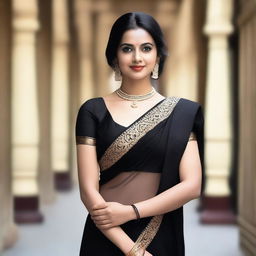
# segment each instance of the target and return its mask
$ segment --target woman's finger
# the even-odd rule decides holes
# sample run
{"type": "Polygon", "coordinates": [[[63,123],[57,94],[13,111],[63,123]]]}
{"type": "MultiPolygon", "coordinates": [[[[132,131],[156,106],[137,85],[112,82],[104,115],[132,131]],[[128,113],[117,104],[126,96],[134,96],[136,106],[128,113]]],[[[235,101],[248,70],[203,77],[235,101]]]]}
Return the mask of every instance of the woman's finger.
{"type": "Polygon", "coordinates": [[[110,219],[103,215],[95,215],[97,216],[92,216],[90,217],[94,220],[101,220],[110,219]]]}
{"type": "Polygon", "coordinates": [[[93,210],[92,213],[93,216],[106,215],[107,213],[106,209],[101,209],[99,210],[93,210]]]}
{"type": "Polygon", "coordinates": [[[111,222],[107,220],[102,220],[98,221],[94,221],[94,223],[98,225],[102,225],[111,224],[111,222]]]}
{"type": "Polygon", "coordinates": [[[114,226],[110,224],[100,225],[97,224],[96,226],[101,229],[107,229],[112,227],[114,226]]]}
{"type": "Polygon", "coordinates": [[[94,210],[103,209],[107,207],[107,204],[102,202],[102,203],[97,204],[92,207],[93,212],[94,210]]]}
{"type": "Polygon", "coordinates": [[[110,218],[109,218],[105,216],[95,216],[90,218],[93,219],[91,220],[98,221],[109,220],[110,222],[110,218]]]}

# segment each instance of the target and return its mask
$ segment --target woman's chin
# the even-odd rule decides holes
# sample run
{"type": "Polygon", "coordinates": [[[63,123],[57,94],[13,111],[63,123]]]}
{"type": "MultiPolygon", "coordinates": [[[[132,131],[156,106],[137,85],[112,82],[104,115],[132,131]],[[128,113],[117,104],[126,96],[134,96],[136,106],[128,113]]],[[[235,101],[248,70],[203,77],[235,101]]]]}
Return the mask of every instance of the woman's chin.
{"type": "Polygon", "coordinates": [[[145,74],[147,75],[143,74],[138,74],[140,73],[136,74],[135,74],[127,76],[123,76],[123,79],[126,80],[143,80],[148,79],[150,78],[150,74],[145,74]]]}

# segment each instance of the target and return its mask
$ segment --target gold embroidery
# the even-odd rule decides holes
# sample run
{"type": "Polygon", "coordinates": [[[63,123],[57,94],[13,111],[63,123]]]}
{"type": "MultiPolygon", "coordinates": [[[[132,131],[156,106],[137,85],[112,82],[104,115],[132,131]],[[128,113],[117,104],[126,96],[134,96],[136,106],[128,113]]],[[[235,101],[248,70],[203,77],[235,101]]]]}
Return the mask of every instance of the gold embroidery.
{"type": "Polygon", "coordinates": [[[128,255],[137,255],[136,253],[140,250],[142,249],[145,250],[154,238],[158,231],[162,221],[163,217],[163,215],[157,215],[152,218],[149,223],[140,235],[136,241],[132,249],[131,250],[128,255]]]}
{"type": "Polygon", "coordinates": [[[156,125],[168,117],[172,112],[174,108],[180,99],[179,97],[170,97],[165,99],[165,100],[155,107],[139,120],[132,125],[128,128],[120,135],[113,142],[104,153],[99,162],[100,167],[102,171],[107,169],[111,166],[116,162],[134,146],[138,141],[141,138],[148,132],[153,129],[156,125]]]}
{"type": "Polygon", "coordinates": [[[194,140],[196,140],[196,134],[193,132],[190,133],[189,141],[194,140]]]}
{"type": "Polygon", "coordinates": [[[95,146],[96,144],[96,139],[92,137],[84,136],[76,136],[76,142],[77,146],[79,144],[83,144],[95,146]]]}

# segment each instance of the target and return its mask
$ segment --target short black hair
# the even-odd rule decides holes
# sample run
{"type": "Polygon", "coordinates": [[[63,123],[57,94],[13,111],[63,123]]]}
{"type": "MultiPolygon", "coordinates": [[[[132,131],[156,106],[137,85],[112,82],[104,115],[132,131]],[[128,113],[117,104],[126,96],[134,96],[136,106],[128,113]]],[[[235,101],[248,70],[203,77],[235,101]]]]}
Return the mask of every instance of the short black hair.
{"type": "Polygon", "coordinates": [[[151,35],[154,40],[156,44],[157,50],[157,54],[159,58],[159,76],[161,75],[163,68],[165,60],[168,55],[167,47],[164,38],[163,33],[159,25],[155,19],[151,16],[145,13],[141,12],[130,12],[124,14],[117,19],[113,25],[111,29],[107,46],[105,52],[106,57],[108,63],[110,67],[114,68],[114,61],[117,55],[117,50],[123,35],[127,30],[141,28],[147,31],[151,35]]]}

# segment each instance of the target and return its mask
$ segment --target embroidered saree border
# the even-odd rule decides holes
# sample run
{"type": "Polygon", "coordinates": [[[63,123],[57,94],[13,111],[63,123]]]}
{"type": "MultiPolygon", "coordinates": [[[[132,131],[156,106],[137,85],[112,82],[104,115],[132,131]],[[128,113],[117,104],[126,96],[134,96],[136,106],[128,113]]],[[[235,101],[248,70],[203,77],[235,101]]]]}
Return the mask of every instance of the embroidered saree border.
{"type": "Polygon", "coordinates": [[[140,119],[128,128],[120,135],[119,135],[107,149],[101,158],[99,162],[100,167],[101,171],[105,170],[111,167],[115,163],[133,147],[138,141],[140,139],[148,132],[153,129],[156,125],[168,117],[172,112],[174,108],[180,99],[179,97],[168,97],[161,103],[155,107],[146,114],[140,119]]]}
{"type": "Polygon", "coordinates": [[[152,218],[149,223],[144,230],[139,236],[135,243],[135,244],[132,249],[129,253],[128,255],[137,255],[136,253],[141,249],[146,250],[146,249],[153,239],[157,233],[161,224],[163,217],[163,215],[157,215],[152,218]]]}

